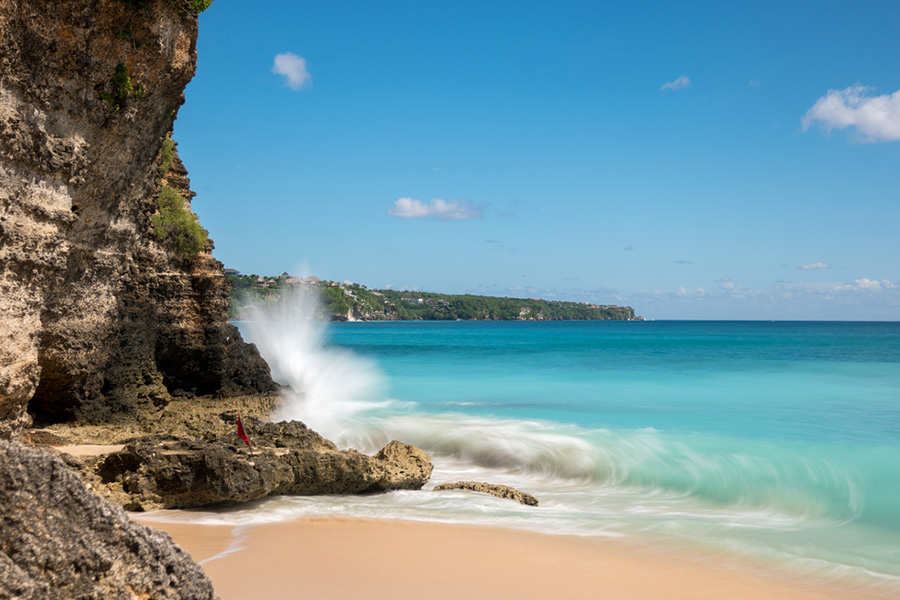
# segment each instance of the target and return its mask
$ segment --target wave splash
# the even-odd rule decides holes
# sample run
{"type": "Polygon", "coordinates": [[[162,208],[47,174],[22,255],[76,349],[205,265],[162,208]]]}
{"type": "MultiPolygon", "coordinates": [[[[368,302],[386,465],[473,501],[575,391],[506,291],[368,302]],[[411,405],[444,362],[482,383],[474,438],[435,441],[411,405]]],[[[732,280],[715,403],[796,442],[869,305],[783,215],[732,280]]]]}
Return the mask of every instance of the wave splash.
{"type": "Polygon", "coordinates": [[[383,401],[387,379],[374,362],[328,344],[327,323],[316,319],[320,311],[319,295],[314,290],[299,290],[282,296],[280,301],[262,310],[261,320],[243,322],[243,329],[270,366],[273,380],[288,387],[282,408],[273,416],[274,420],[299,420],[326,437],[334,440],[342,438],[360,413],[385,405],[383,401]]]}

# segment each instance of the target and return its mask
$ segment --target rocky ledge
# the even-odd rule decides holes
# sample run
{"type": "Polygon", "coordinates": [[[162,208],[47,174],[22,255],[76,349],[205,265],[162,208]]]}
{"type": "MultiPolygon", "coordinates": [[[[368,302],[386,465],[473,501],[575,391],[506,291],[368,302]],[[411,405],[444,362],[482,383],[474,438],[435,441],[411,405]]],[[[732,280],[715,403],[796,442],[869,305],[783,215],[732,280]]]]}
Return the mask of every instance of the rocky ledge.
{"type": "Polygon", "coordinates": [[[106,444],[111,451],[82,457],[59,451],[59,455],[97,493],[129,510],[140,511],[167,508],[189,508],[252,500],[275,495],[357,494],[399,489],[420,489],[429,479],[433,468],[429,454],[415,447],[394,440],[372,457],[353,450],[339,450],[336,445],[297,421],[270,423],[264,420],[278,402],[274,397],[248,397],[231,399],[182,399],[130,423],[106,426],[61,424],[44,430],[29,430],[24,437],[36,445],[106,444]],[[249,448],[236,434],[239,413],[252,441],[249,448]]]}
{"type": "Polygon", "coordinates": [[[340,451],[335,448],[311,448],[306,437],[317,435],[297,421],[266,425],[267,431],[293,441],[285,446],[256,443],[252,450],[224,442],[207,442],[174,437],[148,436],[130,442],[120,451],[74,464],[72,457],[68,461],[81,471],[97,492],[129,510],[140,511],[167,508],[190,508],[253,500],[274,495],[356,494],[397,489],[419,489],[428,481],[432,468],[430,457],[417,448],[394,440],[373,457],[353,450],[340,451]]]}

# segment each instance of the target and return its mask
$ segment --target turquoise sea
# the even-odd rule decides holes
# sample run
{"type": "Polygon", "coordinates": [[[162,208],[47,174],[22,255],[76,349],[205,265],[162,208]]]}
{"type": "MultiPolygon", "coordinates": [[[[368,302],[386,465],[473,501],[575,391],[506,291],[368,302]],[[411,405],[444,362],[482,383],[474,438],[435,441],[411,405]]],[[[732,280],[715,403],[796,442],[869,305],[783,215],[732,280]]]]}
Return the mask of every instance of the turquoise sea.
{"type": "Polygon", "coordinates": [[[245,336],[258,344],[278,380],[295,389],[278,418],[298,418],[342,446],[373,452],[393,438],[412,443],[432,453],[436,468],[427,489],[357,497],[279,498],[221,511],[195,514],[195,521],[241,524],[316,515],[345,515],[480,524],[586,536],[621,537],[677,548],[684,547],[846,585],[872,585],[888,594],[900,591],[900,323],[758,322],[399,322],[328,324],[284,318],[271,322],[242,324],[245,336]],[[536,495],[542,504],[536,509],[478,494],[430,491],[435,484],[464,479],[508,484],[536,495]]]}

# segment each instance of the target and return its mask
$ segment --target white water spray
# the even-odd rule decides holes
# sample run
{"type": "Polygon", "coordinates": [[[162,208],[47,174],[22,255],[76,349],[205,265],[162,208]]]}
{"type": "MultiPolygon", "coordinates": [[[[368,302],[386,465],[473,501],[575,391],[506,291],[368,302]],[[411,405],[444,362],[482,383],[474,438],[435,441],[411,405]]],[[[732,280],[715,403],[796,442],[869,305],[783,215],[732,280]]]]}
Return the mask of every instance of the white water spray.
{"type": "Polygon", "coordinates": [[[273,379],[279,383],[291,387],[286,392],[282,408],[273,416],[273,420],[300,420],[316,431],[340,444],[361,421],[363,412],[383,406],[386,378],[374,362],[346,350],[329,346],[327,342],[328,323],[318,319],[322,313],[317,293],[313,290],[286,293],[279,302],[263,309],[258,320],[246,322],[245,329],[248,339],[256,344],[261,354],[270,366],[273,379]]]}

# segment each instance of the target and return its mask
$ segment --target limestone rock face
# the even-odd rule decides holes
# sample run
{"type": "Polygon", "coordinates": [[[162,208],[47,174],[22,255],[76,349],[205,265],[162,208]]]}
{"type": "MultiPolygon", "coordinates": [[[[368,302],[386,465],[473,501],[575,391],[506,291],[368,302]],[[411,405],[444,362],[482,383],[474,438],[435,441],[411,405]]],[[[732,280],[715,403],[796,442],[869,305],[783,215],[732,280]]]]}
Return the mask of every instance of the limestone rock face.
{"type": "Polygon", "coordinates": [[[254,429],[253,449],[237,446],[228,441],[209,442],[157,435],[142,437],[127,444],[121,451],[112,453],[94,464],[89,458],[81,468],[99,492],[130,510],[152,510],[162,508],[188,508],[252,500],[272,495],[354,494],[397,489],[419,489],[427,482],[432,471],[430,456],[419,448],[393,441],[373,457],[354,450],[338,451],[334,445],[298,422],[266,423],[254,429]]]}
{"type": "MultiPolygon", "coordinates": [[[[159,192],[159,154],[196,67],[197,19],[186,0],[147,0],[145,9],[114,0],[0,0],[0,427],[6,435],[27,423],[26,407],[41,422],[64,420],[108,421],[146,406],[159,406],[176,390],[200,394],[272,391],[268,367],[227,321],[228,289],[221,266],[210,254],[211,245],[194,257],[181,256],[168,240],[157,240],[151,219],[159,192]]],[[[180,177],[186,187],[185,173],[176,160],[173,179],[180,177]]],[[[181,191],[189,211],[192,193],[181,191]]]]}
{"type": "Polygon", "coordinates": [[[46,452],[25,447],[17,442],[0,440],[0,593],[0,599],[35,600],[132,600],[136,598],[212,600],[218,598],[201,568],[164,533],[131,521],[120,507],[110,504],[87,490],[82,481],[59,460],[46,452]]]}

